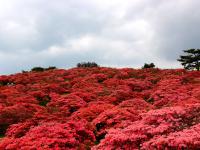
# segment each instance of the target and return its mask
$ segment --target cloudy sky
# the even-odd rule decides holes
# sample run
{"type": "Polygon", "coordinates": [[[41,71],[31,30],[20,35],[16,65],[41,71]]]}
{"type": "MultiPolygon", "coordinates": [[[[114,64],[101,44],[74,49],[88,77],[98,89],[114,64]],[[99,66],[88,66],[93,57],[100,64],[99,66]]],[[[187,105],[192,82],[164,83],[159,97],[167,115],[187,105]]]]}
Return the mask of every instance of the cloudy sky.
{"type": "Polygon", "coordinates": [[[103,66],[114,67],[131,67],[135,68],[140,67],[145,63],[154,62],[156,66],[163,68],[174,68],[181,67],[176,60],[181,53],[183,49],[196,48],[200,47],[200,8],[200,0],[0,0],[0,74],[7,74],[19,72],[22,70],[29,70],[35,66],[43,66],[41,67],[56,66],[59,68],[70,68],[76,66],[77,62],[88,61],[94,61],[103,66]]]}

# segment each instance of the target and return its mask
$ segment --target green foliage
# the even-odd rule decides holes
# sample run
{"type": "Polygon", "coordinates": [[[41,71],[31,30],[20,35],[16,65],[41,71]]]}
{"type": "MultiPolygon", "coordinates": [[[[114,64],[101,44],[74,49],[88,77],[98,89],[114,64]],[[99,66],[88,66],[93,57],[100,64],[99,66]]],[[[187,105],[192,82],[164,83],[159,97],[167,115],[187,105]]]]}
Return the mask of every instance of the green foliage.
{"type": "Polygon", "coordinates": [[[42,67],[35,67],[31,69],[31,71],[36,72],[43,72],[45,69],[42,67]]]}
{"type": "Polygon", "coordinates": [[[150,63],[150,64],[145,63],[143,67],[142,68],[142,69],[149,68],[154,68],[155,67],[154,63],[150,63]]]}
{"type": "Polygon", "coordinates": [[[39,67],[35,67],[31,69],[31,71],[36,72],[42,72],[47,70],[51,70],[58,69],[54,66],[50,66],[47,68],[39,67]]]}
{"type": "Polygon", "coordinates": [[[153,104],[154,103],[154,99],[152,98],[150,98],[146,100],[147,102],[153,104]]]}
{"type": "Polygon", "coordinates": [[[8,127],[8,124],[0,124],[0,138],[3,138],[5,135],[6,131],[8,127]]]}
{"type": "Polygon", "coordinates": [[[185,55],[181,55],[179,59],[176,59],[181,62],[181,65],[183,65],[185,69],[189,70],[193,70],[195,69],[199,71],[200,69],[200,49],[190,49],[186,50],[182,50],[187,54],[185,55]]]}
{"type": "Polygon", "coordinates": [[[15,85],[15,83],[11,81],[7,80],[1,80],[0,82],[0,86],[10,86],[15,85]]]}
{"type": "Polygon", "coordinates": [[[22,73],[27,73],[29,71],[22,70],[22,73]]]}
{"type": "Polygon", "coordinates": [[[86,68],[86,67],[90,68],[95,67],[99,67],[97,63],[93,62],[80,62],[82,63],[78,63],[77,66],[79,68],[86,68]]]}
{"type": "Polygon", "coordinates": [[[41,106],[44,106],[44,108],[47,104],[48,103],[50,102],[51,98],[50,96],[46,95],[41,97],[39,96],[36,97],[36,98],[39,102],[40,107],[41,106]]]}
{"type": "Polygon", "coordinates": [[[3,86],[8,85],[9,81],[5,80],[1,81],[0,82],[0,86],[3,86]]]}
{"type": "Polygon", "coordinates": [[[49,101],[45,100],[41,101],[39,103],[40,106],[46,106],[49,101]]]}

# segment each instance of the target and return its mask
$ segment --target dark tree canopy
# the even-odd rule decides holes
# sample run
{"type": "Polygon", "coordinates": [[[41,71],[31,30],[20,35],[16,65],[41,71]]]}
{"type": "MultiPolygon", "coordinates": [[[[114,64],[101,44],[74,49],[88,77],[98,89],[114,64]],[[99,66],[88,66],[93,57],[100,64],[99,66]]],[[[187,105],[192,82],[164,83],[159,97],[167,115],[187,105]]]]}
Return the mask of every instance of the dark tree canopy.
{"type": "Polygon", "coordinates": [[[77,66],[79,68],[85,68],[90,67],[88,68],[95,67],[99,67],[99,65],[97,63],[93,62],[80,62],[82,63],[78,63],[77,66]]]}
{"type": "Polygon", "coordinates": [[[187,54],[185,55],[181,55],[179,59],[176,59],[181,62],[181,63],[184,67],[186,69],[191,70],[195,69],[199,71],[200,69],[200,49],[190,49],[186,50],[182,50],[187,54]]]}
{"type": "Polygon", "coordinates": [[[41,72],[45,70],[43,67],[35,67],[30,70],[36,72],[41,72]]]}
{"type": "MultiPolygon", "coordinates": [[[[47,68],[39,67],[35,67],[31,69],[31,71],[36,72],[42,72],[47,70],[51,70],[58,69],[54,66],[50,66],[47,68]]],[[[23,72],[25,73],[24,70],[23,72]]]]}
{"type": "Polygon", "coordinates": [[[155,67],[154,63],[150,63],[150,64],[145,63],[143,67],[142,68],[142,69],[149,68],[154,68],[155,67]]]}

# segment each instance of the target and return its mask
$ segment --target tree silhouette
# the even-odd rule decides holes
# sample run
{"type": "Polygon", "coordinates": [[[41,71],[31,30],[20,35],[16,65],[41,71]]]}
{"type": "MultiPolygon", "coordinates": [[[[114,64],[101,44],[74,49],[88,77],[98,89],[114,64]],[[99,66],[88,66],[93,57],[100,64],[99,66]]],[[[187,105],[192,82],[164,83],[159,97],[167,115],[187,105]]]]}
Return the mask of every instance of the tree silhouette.
{"type": "Polygon", "coordinates": [[[86,68],[99,67],[99,65],[97,63],[93,62],[80,62],[82,63],[78,63],[77,66],[79,68],[86,68]]]}
{"type": "Polygon", "coordinates": [[[155,67],[154,63],[150,63],[150,64],[145,63],[143,67],[142,68],[142,69],[149,68],[154,68],[155,67]]]}
{"type": "Polygon", "coordinates": [[[191,70],[195,69],[199,71],[200,69],[200,49],[190,49],[186,50],[182,50],[187,54],[185,55],[181,55],[179,59],[176,59],[181,62],[181,63],[184,67],[186,69],[191,70]]]}

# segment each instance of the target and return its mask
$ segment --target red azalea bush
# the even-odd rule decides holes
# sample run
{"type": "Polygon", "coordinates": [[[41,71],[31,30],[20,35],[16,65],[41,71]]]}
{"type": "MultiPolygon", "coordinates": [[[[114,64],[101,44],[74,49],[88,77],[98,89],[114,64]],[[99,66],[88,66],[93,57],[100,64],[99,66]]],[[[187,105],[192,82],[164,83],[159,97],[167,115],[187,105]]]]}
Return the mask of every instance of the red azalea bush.
{"type": "Polygon", "coordinates": [[[11,137],[15,138],[19,138],[25,135],[26,133],[27,132],[28,132],[30,128],[35,126],[39,124],[38,123],[32,120],[28,120],[20,123],[14,124],[13,124],[7,129],[6,136],[11,138],[11,137]]]}
{"type": "Polygon", "coordinates": [[[100,67],[96,68],[73,68],[68,70],[60,69],[48,70],[41,72],[27,72],[4,76],[0,76],[0,149],[11,150],[21,149],[28,150],[48,150],[53,149],[57,150],[78,149],[114,149],[139,149],[144,150],[161,149],[199,149],[200,115],[200,72],[194,71],[188,71],[181,69],[169,69],[163,70],[154,68],[144,69],[136,69],[126,68],[120,69],[100,67]]]}
{"type": "Polygon", "coordinates": [[[52,99],[47,105],[47,109],[51,111],[49,112],[61,114],[65,116],[69,116],[76,111],[82,107],[85,107],[87,104],[83,99],[78,96],[77,96],[73,94],[69,94],[67,95],[63,95],[56,99],[52,99]]]}
{"type": "Polygon", "coordinates": [[[25,120],[33,117],[35,113],[40,111],[43,109],[39,106],[34,104],[31,104],[21,103],[12,106],[6,107],[5,107],[0,110],[0,134],[5,134],[6,130],[10,125],[21,122],[25,121],[25,120]]]}
{"type": "Polygon", "coordinates": [[[91,103],[86,107],[81,108],[77,111],[71,115],[71,117],[74,121],[74,119],[76,120],[85,119],[90,122],[98,116],[100,115],[98,114],[100,114],[106,110],[111,109],[113,106],[114,108],[114,105],[105,103],[103,102],[94,102],[92,103],[91,103]]]}
{"type": "Polygon", "coordinates": [[[154,106],[153,106],[142,99],[140,98],[133,98],[135,99],[126,100],[119,104],[118,107],[123,108],[129,108],[134,109],[140,111],[140,110],[143,111],[147,111],[154,108],[154,106]]]}
{"type": "Polygon", "coordinates": [[[143,145],[143,149],[164,149],[162,148],[169,149],[193,149],[191,150],[199,149],[200,145],[200,136],[199,132],[200,128],[200,124],[198,124],[182,131],[171,133],[167,136],[161,136],[163,135],[154,138],[147,142],[143,145]]]}
{"type": "MultiPolygon", "coordinates": [[[[176,136],[177,135],[189,133],[191,128],[196,129],[195,125],[200,123],[200,106],[198,103],[193,105],[189,105],[185,107],[177,107],[165,108],[157,110],[152,110],[148,112],[141,115],[142,119],[134,122],[129,126],[123,129],[113,129],[109,131],[104,140],[97,146],[92,149],[96,149],[120,149],[155,149],[155,148],[159,149],[163,149],[180,148],[182,143],[186,148],[193,147],[198,148],[199,138],[194,136],[190,138],[196,139],[191,143],[188,138],[188,142],[183,140],[179,140],[176,136]],[[166,144],[168,139],[172,143],[166,144]],[[188,128],[189,130],[184,130],[188,128]],[[174,136],[174,138],[172,139],[171,138],[174,136]],[[174,141],[173,144],[172,140],[174,141]]],[[[199,130],[197,130],[196,133],[197,134],[199,130]]]]}
{"type": "Polygon", "coordinates": [[[151,98],[154,102],[154,105],[158,107],[168,106],[172,105],[178,101],[183,101],[191,97],[191,91],[192,87],[189,85],[182,85],[182,81],[181,78],[174,77],[169,79],[164,79],[158,83],[156,88],[154,92],[152,92],[151,98]]]}
{"type": "Polygon", "coordinates": [[[93,120],[92,123],[96,128],[96,136],[98,139],[99,140],[103,139],[105,135],[106,135],[108,130],[112,128],[121,128],[139,119],[140,119],[138,111],[135,110],[131,108],[126,108],[114,107],[114,108],[107,110],[102,113],[93,120]]]}
{"type": "Polygon", "coordinates": [[[70,149],[85,149],[89,147],[94,144],[95,138],[95,137],[93,133],[87,125],[86,123],[82,122],[78,122],[58,123],[50,122],[35,127],[30,129],[25,135],[20,138],[7,137],[1,142],[0,149],[20,149],[24,150],[31,149],[55,149],[57,148],[62,150],[67,148],[70,149]]]}

